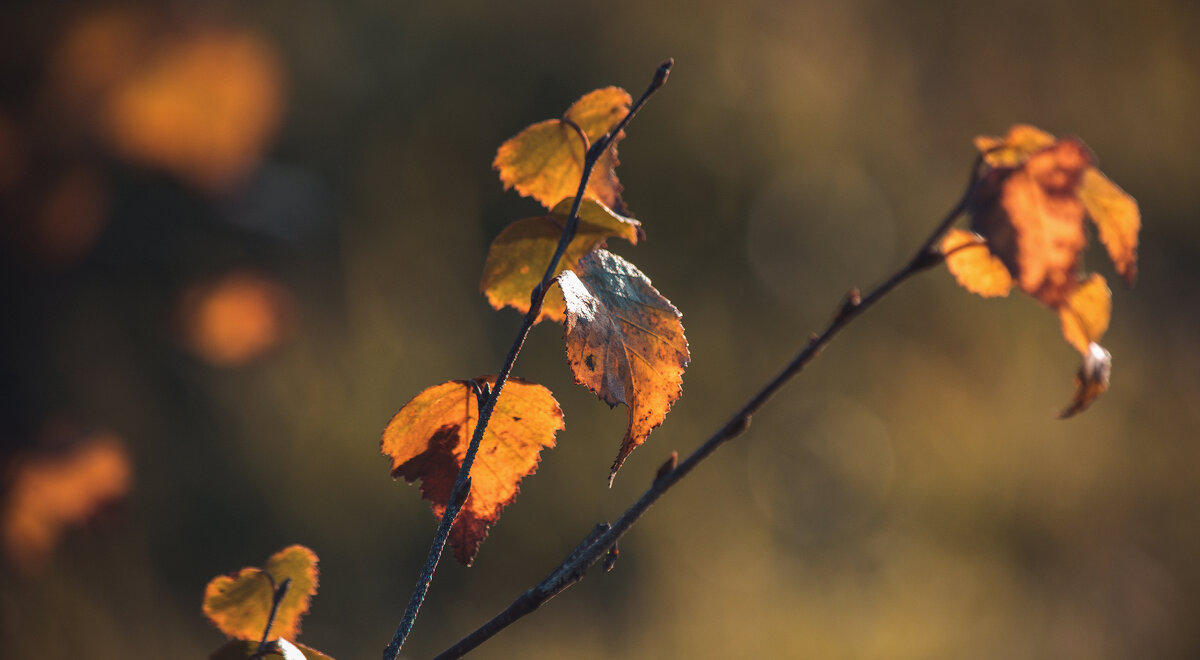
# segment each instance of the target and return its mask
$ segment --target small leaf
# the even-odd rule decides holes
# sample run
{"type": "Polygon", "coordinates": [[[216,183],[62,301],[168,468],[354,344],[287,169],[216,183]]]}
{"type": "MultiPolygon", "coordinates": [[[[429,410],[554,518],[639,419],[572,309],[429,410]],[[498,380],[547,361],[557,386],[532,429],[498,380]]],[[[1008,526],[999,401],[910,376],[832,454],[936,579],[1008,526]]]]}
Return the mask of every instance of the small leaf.
{"type": "MultiPolygon", "coordinates": [[[[529,310],[531,292],[540,281],[545,269],[554,253],[569,215],[573,199],[563,199],[549,215],[527,218],[514,222],[499,234],[490,247],[480,287],[495,309],[510,305],[523,313],[529,310]]],[[[578,228],[560,262],[558,271],[575,268],[579,258],[604,245],[607,238],[620,237],[635,245],[644,234],[638,221],[618,215],[596,201],[584,200],[580,207],[578,228]]],[[[561,291],[551,288],[546,295],[538,321],[545,319],[561,322],[565,317],[561,291]]]]}
{"type": "Polygon", "coordinates": [[[626,458],[636,447],[644,443],[652,430],[662,423],[671,406],[680,396],[682,376],[690,358],[679,311],[651,285],[650,280],[630,263],[606,250],[596,250],[579,261],[579,272],[563,271],[558,279],[566,304],[566,351],[576,382],[590,389],[611,406],[624,403],[628,409],[627,432],[609,476],[610,483],[626,458]]]}
{"type": "Polygon", "coordinates": [[[1059,417],[1065,419],[1085,410],[1102,394],[1108,389],[1111,370],[1111,354],[1099,344],[1091,343],[1084,353],[1083,362],[1076,376],[1076,392],[1069,406],[1061,412],[1059,417]]]}
{"type": "Polygon", "coordinates": [[[1019,124],[1011,127],[1007,135],[1002,138],[993,136],[979,136],[975,138],[975,146],[981,153],[986,163],[993,168],[1018,168],[1034,154],[1053,145],[1056,140],[1054,136],[1033,126],[1019,124]]]}
{"type": "Polygon", "coordinates": [[[1123,277],[1127,284],[1131,286],[1136,278],[1138,234],[1141,226],[1140,212],[1136,201],[1094,167],[1084,173],[1079,193],[1088,215],[1097,227],[1101,242],[1105,245],[1118,273],[1123,277]]]}
{"type": "Polygon", "coordinates": [[[274,597],[273,585],[278,586],[287,578],[291,583],[277,610],[268,639],[294,638],[300,629],[300,620],[308,609],[311,597],[317,590],[317,556],[312,550],[300,545],[292,545],[276,553],[269,558],[264,568],[244,568],[235,575],[219,576],[210,581],[206,588],[203,606],[204,613],[224,633],[231,638],[257,641],[261,638],[269,617],[274,597]]]}
{"type": "MultiPolygon", "coordinates": [[[[472,466],[470,494],[451,530],[449,541],[457,561],[469,567],[491,526],[497,521],[503,508],[515,500],[521,479],[536,472],[541,450],[555,446],[555,434],[564,427],[562,412],[550,391],[542,386],[514,377],[509,378],[496,404],[472,466]]],[[[431,503],[435,515],[440,519],[445,510],[478,420],[478,402],[470,381],[456,380],[427,388],[404,406],[387,425],[381,441],[381,452],[392,459],[392,476],[411,483],[420,478],[422,496],[431,503]]],[[[480,376],[474,382],[494,386],[496,376],[480,376]]]]}
{"type": "MultiPolygon", "coordinates": [[[[269,648],[265,654],[256,657],[265,660],[334,660],[328,656],[302,644],[290,642],[281,638],[267,644],[269,648]]],[[[255,657],[259,645],[259,641],[241,640],[231,640],[209,656],[209,660],[250,660],[255,657]]]]}
{"type": "Polygon", "coordinates": [[[1052,146],[1034,154],[1018,169],[991,172],[971,203],[971,228],[986,239],[991,252],[1000,258],[1015,279],[1019,288],[1048,306],[1055,306],[1075,287],[1080,253],[1086,241],[1083,229],[1084,205],[1077,196],[1083,172],[1091,166],[1091,156],[1082,144],[1074,140],[1060,140],[1052,146]]]}
{"type": "Polygon", "coordinates": [[[1007,296],[1013,284],[1011,275],[1001,260],[990,252],[984,239],[979,235],[969,231],[953,228],[944,235],[941,244],[941,250],[945,258],[948,269],[955,277],[960,285],[972,292],[984,297],[1000,297],[1007,296]]]}
{"type": "Polygon", "coordinates": [[[1092,345],[1100,340],[1108,327],[1111,314],[1111,293],[1103,276],[1093,273],[1087,280],[1072,291],[1058,309],[1064,338],[1085,356],[1089,354],[1092,345]]]}
{"type": "MultiPolygon", "coordinates": [[[[586,148],[575,127],[585,135],[589,145],[613,129],[627,114],[633,98],[621,88],[609,87],[589,92],[570,107],[562,119],[553,119],[531,125],[501,145],[492,166],[498,170],[505,189],[514,188],[523,196],[531,196],[548,208],[565,198],[574,198],[579,185],[586,148]]],[[[615,139],[611,147],[596,164],[584,194],[619,212],[624,212],[624,205],[620,197],[621,187],[614,170],[618,164],[615,139]]]]}

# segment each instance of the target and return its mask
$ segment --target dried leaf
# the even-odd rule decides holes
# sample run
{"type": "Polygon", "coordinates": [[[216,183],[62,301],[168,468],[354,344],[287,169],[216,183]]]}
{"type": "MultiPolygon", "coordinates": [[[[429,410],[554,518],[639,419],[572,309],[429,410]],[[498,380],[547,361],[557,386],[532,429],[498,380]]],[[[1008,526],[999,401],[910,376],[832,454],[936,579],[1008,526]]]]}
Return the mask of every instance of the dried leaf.
{"type": "Polygon", "coordinates": [[[1088,354],[1092,345],[1100,340],[1108,327],[1111,314],[1111,293],[1104,278],[1098,274],[1092,274],[1086,281],[1073,290],[1062,304],[1058,307],[1064,338],[1084,355],[1088,354]]]}
{"type": "Polygon", "coordinates": [[[1086,241],[1083,229],[1084,206],[1077,195],[1083,172],[1091,166],[1091,156],[1082,144],[1074,140],[1062,140],[1028,158],[1018,170],[996,170],[989,175],[992,179],[971,202],[972,229],[985,238],[992,253],[998,256],[1014,277],[1019,288],[1049,306],[1056,306],[1075,287],[1080,253],[1086,241]]]}
{"type": "Polygon", "coordinates": [[[1013,284],[1012,277],[1002,261],[990,252],[986,241],[979,235],[969,231],[953,228],[944,235],[941,244],[941,250],[945,258],[948,269],[956,278],[959,284],[968,290],[984,297],[1000,297],[1007,296],[1013,284]]]}
{"type": "MultiPolygon", "coordinates": [[[[514,188],[523,196],[531,196],[548,208],[565,198],[574,198],[579,185],[586,147],[578,132],[585,134],[590,145],[617,125],[628,112],[633,99],[621,88],[609,87],[589,92],[571,106],[562,119],[553,119],[531,125],[501,145],[492,166],[498,170],[505,189],[514,188]]],[[[615,139],[612,146],[597,162],[589,180],[585,195],[620,213],[624,213],[624,205],[620,197],[621,188],[614,171],[618,164],[615,139]]]]}
{"type": "Polygon", "coordinates": [[[231,640],[211,655],[210,660],[334,660],[328,656],[302,644],[290,642],[286,639],[280,638],[268,644],[268,649],[265,655],[255,656],[259,645],[259,641],[241,640],[231,640]]]}
{"type": "MultiPolygon", "coordinates": [[[[547,215],[529,218],[514,222],[498,235],[490,247],[480,287],[494,308],[513,307],[524,313],[529,309],[531,292],[540,281],[546,267],[554,253],[567,220],[573,200],[565,199],[547,215]]],[[[580,207],[578,228],[560,262],[558,271],[575,268],[580,258],[605,244],[607,238],[620,237],[636,245],[643,233],[639,221],[618,215],[596,201],[584,200],[580,207]]],[[[562,295],[558,289],[552,287],[546,295],[538,321],[545,319],[561,322],[565,317],[562,295]]]]}
{"type": "Polygon", "coordinates": [[[287,579],[292,580],[285,595],[278,606],[268,639],[295,638],[300,629],[300,619],[308,610],[311,597],[317,591],[317,556],[312,550],[300,545],[292,545],[272,555],[263,568],[244,568],[235,575],[218,576],[207,584],[203,605],[204,614],[224,633],[231,638],[246,640],[260,640],[269,617],[274,597],[274,589],[287,579]]]}
{"type": "Polygon", "coordinates": [[[1067,418],[1085,410],[1102,394],[1108,389],[1111,370],[1111,354],[1099,344],[1091,343],[1084,353],[1083,362],[1076,376],[1076,392],[1069,406],[1060,413],[1060,418],[1067,418]]]}
{"type": "Polygon", "coordinates": [[[1088,215],[1097,227],[1101,242],[1105,245],[1118,273],[1122,276],[1128,285],[1132,286],[1137,274],[1137,249],[1141,220],[1137,202],[1129,195],[1095,168],[1089,168],[1084,174],[1079,193],[1088,215]]]}
{"type": "MultiPolygon", "coordinates": [[[[472,466],[470,494],[451,530],[449,541],[459,562],[469,566],[492,525],[496,522],[503,508],[515,500],[521,479],[536,471],[542,449],[553,447],[555,434],[564,427],[562,412],[550,391],[543,386],[514,377],[509,378],[496,404],[472,466]]],[[[402,477],[410,483],[420,478],[422,496],[431,503],[435,516],[440,518],[447,507],[455,479],[464,459],[478,419],[478,402],[470,381],[456,380],[428,388],[406,404],[390,421],[383,434],[381,452],[392,459],[392,477],[402,477]]],[[[494,386],[496,376],[482,376],[473,380],[477,383],[494,386]]]]}
{"type": "Polygon", "coordinates": [[[690,358],[679,311],[652,286],[648,278],[627,261],[605,250],[596,250],[579,261],[578,272],[564,271],[557,278],[565,299],[567,319],[565,334],[567,356],[576,381],[591,390],[611,406],[624,403],[628,409],[627,432],[609,476],[610,483],[628,455],[646,440],[652,429],[661,424],[674,401],[680,397],[682,376],[690,358]]]}
{"type": "Polygon", "coordinates": [[[15,461],[3,511],[3,539],[7,553],[16,566],[25,571],[33,571],[42,568],[66,527],[83,522],[105,504],[123,496],[130,488],[132,468],[122,443],[113,434],[99,434],[62,453],[30,457],[15,461]]]}

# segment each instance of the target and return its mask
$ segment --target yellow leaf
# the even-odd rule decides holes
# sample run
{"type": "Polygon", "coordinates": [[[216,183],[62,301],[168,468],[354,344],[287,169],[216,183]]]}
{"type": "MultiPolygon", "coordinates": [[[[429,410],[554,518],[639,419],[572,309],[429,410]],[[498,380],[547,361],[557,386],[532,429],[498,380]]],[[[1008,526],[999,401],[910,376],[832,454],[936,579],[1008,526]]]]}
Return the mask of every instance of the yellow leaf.
{"type": "Polygon", "coordinates": [[[961,285],[969,291],[985,297],[1000,297],[1007,296],[1013,284],[1012,277],[1002,261],[990,252],[984,239],[975,233],[955,228],[948,231],[941,241],[941,250],[945,258],[947,267],[961,285]]]}
{"type": "Polygon", "coordinates": [[[300,619],[307,612],[311,597],[317,590],[317,556],[312,550],[300,545],[292,545],[272,555],[263,568],[244,568],[235,575],[218,576],[207,584],[203,605],[204,612],[221,631],[231,638],[257,641],[261,638],[269,617],[274,597],[274,589],[288,579],[292,581],[278,607],[268,639],[294,638],[300,629],[300,619]]]}
{"type": "MultiPolygon", "coordinates": [[[[532,197],[548,208],[565,198],[574,198],[579,185],[586,148],[580,132],[586,136],[589,145],[610,131],[628,113],[632,98],[621,88],[609,87],[589,92],[570,107],[562,119],[553,119],[533,124],[502,144],[492,165],[498,170],[505,189],[514,188],[522,195],[532,197]]],[[[597,161],[584,195],[618,212],[625,211],[620,195],[621,188],[614,171],[618,164],[615,138],[611,148],[597,161]]]]}
{"type": "Polygon", "coordinates": [[[1136,278],[1138,234],[1140,230],[1141,220],[1137,202],[1093,166],[1085,171],[1079,193],[1088,215],[1097,226],[1100,240],[1105,245],[1117,271],[1130,286],[1136,278]]]}
{"type": "Polygon", "coordinates": [[[1088,354],[1091,344],[1100,340],[1108,327],[1111,314],[1111,293],[1104,278],[1098,274],[1092,273],[1089,278],[1068,295],[1064,302],[1058,307],[1064,338],[1084,355],[1088,354]]]}
{"type": "Polygon", "coordinates": [[[681,395],[682,374],[690,358],[679,311],[651,285],[650,280],[630,263],[605,250],[596,250],[579,261],[578,272],[564,271],[558,279],[565,301],[567,318],[565,334],[567,354],[576,382],[590,389],[611,406],[622,404],[628,407],[627,432],[610,473],[610,483],[628,455],[645,441],[652,430],[662,423],[673,402],[681,395]]]}
{"type": "Polygon", "coordinates": [[[1012,168],[1019,167],[1034,154],[1053,145],[1056,141],[1054,136],[1033,126],[1019,124],[1011,127],[1007,135],[1003,137],[987,136],[979,136],[975,138],[975,146],[982,154],[985,162],[993,168],[1012,168]]]}
{"type": "MultiPolygon", "coordinates": [[[[470,494],[451,530],[449,541],[458,562],[470,566],[491,525],[496,522],[503,508],[515,500],[521,479],[536,471],[542,448],[553,448],[555,433],[564,428],[562,412],[549,390],[542,386],[515,377],[509,378],[496,404],[472,466],[470,494]]],[[[422,496],[431,503],[435,516],[440,518],[445,510],[478,420],[478,402],[470,381],[456,380],[428,388],[402,407],[389,423],[382,436],[381,452],[392,459],[392,477],[402,477],[410,483],[420,479],[422,496]]],[[[494,386],[496,376],[480,376],[474,382],[494,386]]]]}
{"type": "MultiPolygon", "coordinates": [[[[480,286],[494,309],[510,306],[524,313],[529,309],[531,292],[540,281],[558,243],[573,201],[567,198],[556,206],[550,214],[516,221],[499,234],[490,246],[480,286]]],[[[607,238],[620,237],[636,245],[643,233],[637,220],[620,216],[594,200],[584,200],[579,211],[579,223],[576,233],[559,263],[558,271],[575,268],[579,258],[604,245],[607,238]]],[[[561,322],[565,317],[561,291],[553,287],[547,292],[538,321],[548,319],[561,322]]]]}

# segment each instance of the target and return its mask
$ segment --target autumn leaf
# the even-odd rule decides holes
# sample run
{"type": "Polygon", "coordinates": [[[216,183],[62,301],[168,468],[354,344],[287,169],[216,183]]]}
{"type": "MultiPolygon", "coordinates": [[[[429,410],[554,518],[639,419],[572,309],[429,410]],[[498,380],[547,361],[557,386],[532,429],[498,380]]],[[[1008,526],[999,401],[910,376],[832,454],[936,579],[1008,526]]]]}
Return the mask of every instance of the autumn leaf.
{"type": "MultiPolygon", "coordinates": [[[[492,525],[496,522],[503,508],[515,500],[521,479],[536,472],[541,450],[555,446],[555,434],[564,427],[562,412],[549,390],[540,385],[514,377],[508,379],[495,406],[479,447],[471,473],[471,491],[450,532],[449,542],[458,561],[469,566],[492,525]]],[[[387,425],[381,441],[382,453],[392,459],[392,477],[402,477],[410,483],[420,479],[422,496],[431,503],[435,515],[440,519],[447,506],[456,477],[464,459],[478,419],[478,402],[471,381],[457,380],[427,388],[404,406],[387,425]]],[[[495,376],[483,376],[473,379],[475,383],[495,386],[495,376]]]]}
{"type": "Polygon", "coordinates": [[[238,640],[231,640],[211,655],[208,660],[333,660],[329,656],[304,645],[281,638],[269,643],[265,655],[256,655],[260,641],[238,640]]]}
{"type": "Polygon", "coordinates": [[[599,398],[611,406],[622,404],[628,408],[627,432],[610,472],[610,483],[628,455],[645,441],[652,430],[662,423],[671,406],[681,395],[682,374],[690,358],[679,311],[651,285],[650,280],[629,262],[605,250],[596,250],[579,260],[577,272],[565,270],[557,277],[566,305],[566,353],[576,381],[596,393],[599,398]]]}
{"type": "Polygon", "coordinates": [[[1100,340],[1108,327],[1111,314],[1111,293],[1104,278],[1098,274],[1092,274],[1088,279],[1073,291],[1063,303],[1058,307],[1064,338],[1085,356],[1090,353],[1092,345],[1100,340]]]}
{"type": "Polygon", "coordinates": [[[300,545],[292,545],[272,555],[263,568],[244,568],[235,575],[218,576],[207,584],[203,604],[203,611],[216,626],[229,637],[244,640],[260,640],[269,617],[273,602],[275,590],[285,580],[292,580],[277,609],[268,639],[294,638],[300,629],[300,619],[307,612],[311,596],[315,594],[318,584],[317,556],[312,550],[300,545]]]}
{"type": "Polygon", "coordinates": [[[1111,353],[1098,344],[1092,342],[1084,354],[1083,362],[1076,376],[1076,392],[1070,404],[1058,416],[1065,419],[1085,410],[1108,388],[1111,370],[1111,353]]]}
{"type": "MultiPolygon", "coordinates": [[[[492,166],[498,170],[505,189],[514,188],[523,196],[530,196],[549,208],[563,199],[575,197],[579,185],[587,146],[606,134],[620,122],[628,112],[632,99],[628,93],[618,87],[608,87],[587,93],[569,108],[562,119],[552,119],[531,125],[501,145],[492,166]],[[587,137],[586,145],[579,133],[587,137]]],[[[622,214],[625,210],[620,195],[622,188],[613,170],[618,165],[616,143],[624,135],[618,135],[604,155],[597,161],[585,191],[586,197],[596,200],[622,214]]]]}
{"type": "Polygon", "coordinates": [[[944,235],[941,244],[941,250],[946,260],[947,267],[961,285],[968,290],[984,297],[1000,297],[1007,296],[1013,284],[1012,277],[1002,261],[990,252],[984,239],[979,235],[969,231],[953,228],[944,235]]]}
{"type": "MultiPolygon", "coordinates": [[[[499,234],[490,247],[480,287],[494,308],[513,307],[523,313],[528,312],[531,292],[540,281],[555,251],[574,199],[564,199],[547,215],[528,218],[514,222],[499,234]]],[[[607,238],[620,237],[635,245],[644,235],[639,221],[616,214],[595,200],[584,200],[579,210],[579,225],[560,262],[558,271],[575,268],[580,258],[605,244],[607,238]]],[[[561,322],[566,316],[561,291],[552,287],[546,294],[538,321],[545,319],[561,322]]]]}
{"type": "Polygon", "coordinates": [[[1080,196],[1089,216],[1098,229],[1100,240],[1105,246],[1118,272],[1131,287],[1137,274],[1136,253],[1141,222],[1139,209],[1135,200],[1096,169],[1090,167],[1084,174],[1080,190],[1080,196]]]}

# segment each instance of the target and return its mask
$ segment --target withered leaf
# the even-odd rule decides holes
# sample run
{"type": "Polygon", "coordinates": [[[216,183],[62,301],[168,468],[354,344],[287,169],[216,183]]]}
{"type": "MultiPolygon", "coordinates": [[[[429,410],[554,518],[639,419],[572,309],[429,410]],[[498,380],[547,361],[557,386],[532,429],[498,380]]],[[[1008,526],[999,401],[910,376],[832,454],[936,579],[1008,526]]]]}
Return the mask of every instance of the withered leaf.
{"type": "Polygon", "coordinates": [[[1076,391],[1070,405],[1060,413],[1060,418],[1067,418],[1085,410],[1102,394],[1108,389],[1111,370],[1111,353],[1098,344],[1092,342],[1084,353],[1083,362],[1076,376],[1076,391]]]}
{"type": "Polygon", "coordinates": [[[576,381],[591,390],[612,407],[620,403],[628,407],[627,432],[610,472],[609,483],[633,449],[644,443],[652,430],[662,423],[671,406],[681,395],[682,374],[690,358],[679,311],[651,285],[650,280],[629,262],[605,250],[597,250],[580,259],[577,272],[565,270],[557,277],[566,305],[566,353],[576,381]]]}
{"type": "MultiPolygon", "coordinates": [[[[547,215],[522,219],[511,224],[496,237],[489,250],[480,286],[495,309],[510,305],[523,313],[529,310],[531,292],[540,281],[546,266],[553,255],[568,217],[573,199],[564,199],[547,215]]],[[[584,200],[580,207],[578,228],[560,262],[558,271],[575,268],[581,257],[604,245],[607,238],[620,237],[636,245],[643,233],[639,221],[618,215],[595,200],[584,200]]],[[[562,295],[558,289],[552,287],[546,294],[538,321],[545,319],[561,322],[565,318],[562,295]]]]}
{"type": "Polygon", "coordinates": [[[1002,261],[990,252],[984,239],[974,232],[953,228],[944,235],[941,244],[941,250],[945,258],[948,269],[956,278],[959,284],[968,290],[984,297],[1000,297],[1007,296],[1013,284],[1012,277],[1002,261]]]}
{"type": "Polygon", "coordinates": [[[1118,273],[1122,276],[1128,285],[1132,285],[1137,274],[1136,253],[1141,222],[1137,202],[1129,195],[1095,168],[1089,168],[1084,174],[1079,193],[1088,215],[1097,227],[1101,242],[1105,245],[1118,273]]]}
{"type": "MultiPolygon", "coordinates": [[[[565,198],[574,198],[579,185],[586,147],[578,132],[585,134],[589,145],[613,129],[628,113],[632,99],[628,93],[618,87],[607,87],[587,93],[569,108],[562,119],[553,119],[531,125],[501,145],[493,163],[506,189],[515,188],[521,195],[533,197],[548,208],[565,198]]],[[[585,191],[586,196],[597,200],[621,214],[625,211],[620,195],[622,188],[615,174],[617,164],[616,144],[622,135],[618,135],[611,147],[596,163],[585,191]]]]}
{"type": "Polygon", "coordinates": [[[1101,339],[1109,325],[1111,313],[1111,293],[1104,278],[1100,275],[1093,273],[1090,277],[1071,292],[1058,308],[1064,338],[1085,356],[1089,353],[1093,344],[1101,339]]]}
{"type": "Polygon", "coordinates": [[[231,640],[211,655],[208,660],[334,660],[325,654],[302,644],[290,642],[282,637],[269,644],[265,655],[255,656],[259,645],[259,641],[239,640],[231,640]]]}
{"type": "Polygon", "coordinates": [[[218,576],[207,584],[203,604],[203,611],[216,626],[229,637],[244,640],[260,640],[267,623],[274,598],[274,588],[290,578],[291,583],[278,607],[268,639],[295,638],[300,629],[300,619],[307,612],[311,598],[316,592],[318,584],[317,556],[312,550],[300,545],[292,545],[272,555],[263,568],[244,568],[235,575],[218,576]]]}
{"type": "MultiPolygon", "coordinates": [[[[503,508],[515,500],[521,479],[536,471],[542,449],[555,446],[555,433],[564,428],[562,412],[549,390],[538,384],[513,377],[507,380],[485,431],[471,471],[471,491],[450,532],[449,542],[458,562],[470,566],[492,524],[496,522],[503,508]]],[[[435,515],[440,519],[445,510],[478,420],[478,401],[470,380],[456,380],[427,388],[404,406],[387,425],[382,437],[381,452],[391,459],[392,477],[402,477],[410,483],[420,479],[422,496],[431,503],[435,515]]],[[[495,386],[495,375],[474,378],[475,383],[495,386]]]]}

